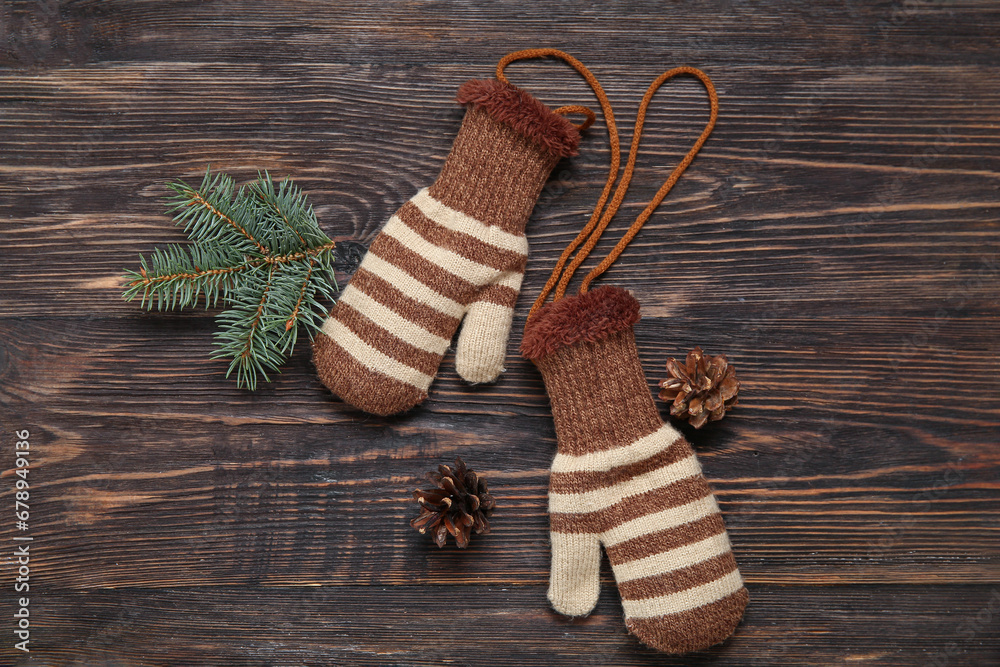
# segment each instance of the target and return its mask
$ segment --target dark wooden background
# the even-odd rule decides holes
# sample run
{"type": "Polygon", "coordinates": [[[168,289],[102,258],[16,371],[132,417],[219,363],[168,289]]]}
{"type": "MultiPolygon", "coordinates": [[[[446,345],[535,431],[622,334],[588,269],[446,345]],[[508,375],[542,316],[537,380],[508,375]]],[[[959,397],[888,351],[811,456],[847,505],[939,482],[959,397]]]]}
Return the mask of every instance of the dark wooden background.
{"type": "MultiPolygon", "coordinates": [[[[1000,663],[1000,334],[1000,110],[1000,6],[991,2],[499,2],[39,1],[0,2],[0,470],[0,663],[30,665],[990,665],[1000,663]],[[627,635],[608,566],[599,605],[589,618],[567,622],[547,605],[546,473],[556,446],[547,399],[537,371],[515,355],[525,314],[558,253],[582,224],[602,185],[608,157],[603,123],[587,133],[581,156],[560,164],[527,229],[533,253],[512,336],[508,370],[496,386],[465,387],[447,355],[429,401],[405,416],[383,419],[348,410],[317,382],[305,345],[275,381],[250,394],[224,378],[224,363],[211,361],[213,312],[147,313],[120,299],[122,271],[155,245],[184,239],[162,210],[165,180],[198,179],[208,164],[248,181],[261,168],[305,187],[325,229],[345,250],[340,279],[394,209],[435,177],[462,117],[450,98],[465,79],[490,77],[496,60],[511,50],[540,46],[565,48],[589,65],[609,90],[626,139],[647,82],[672,65],[697,65],[713,76],[723,104],[717,130],[691,169],[604,282],[634,289],[645,311],[636,333],[650,384],[662,378],[665,360],[697,345],[729,356],[744,382],[741,406],[723,422],[689,435],[720,500],[752,599],[744,623],[726,644],[688,658],[664,658],[627,635]],[[459,455],[489,478],[498,501],[493,531],[464,552],[437,549],[409,528],[409,494],[428,470],[459,455]],[[13,651],[14,430],[31,430],[31,654],[13,651]]],[[[700,130],[707,108],[698,83],[678,80],[657,96],[620,230],[645,203],[700,130]]],[[[510,76],[551,104],[593,103],[585,85],[569,69],[552,63],[516,65],[510,76]]]]}

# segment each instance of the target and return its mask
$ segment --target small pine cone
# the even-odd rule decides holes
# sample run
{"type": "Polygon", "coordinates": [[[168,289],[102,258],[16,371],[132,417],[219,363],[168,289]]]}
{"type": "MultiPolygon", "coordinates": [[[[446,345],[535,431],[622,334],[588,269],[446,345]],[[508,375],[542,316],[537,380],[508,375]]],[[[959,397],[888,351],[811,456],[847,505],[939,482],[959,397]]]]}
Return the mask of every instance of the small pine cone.
{"type": "Polygon", "coordinates": [[[479,534],[489,533],[490,527],[488,518],[494,510],[495,502],[488,490],[486,481],[467,468],[462,458],[456,458],[454,469],[442,464],[438,469],[427,474],[428,479],[436,484],[438,488],[426,490],[414,490],[413,498],[421,507],[421,514],[409,523],[422,534],[429,532],[437,545],[443,549],[449,534],[454,537],[458,548],[467,548],[472,532],[479,534]]]}
{"type": "Polygon", "coordinates": [[[687,419],[692,426],[699,429],[707,422],[722,419],[727,411],[737,404],[740,384],[735,375],[735,369],[729,364],[725,355],[705,355],[699,346],[688,353],[685,365],[681,365],[673,357],[669,358],[666,367],[670,377],[660,382],[659,399],[672,402],[670,409],[671,416],[681,419],[687,419]]]}

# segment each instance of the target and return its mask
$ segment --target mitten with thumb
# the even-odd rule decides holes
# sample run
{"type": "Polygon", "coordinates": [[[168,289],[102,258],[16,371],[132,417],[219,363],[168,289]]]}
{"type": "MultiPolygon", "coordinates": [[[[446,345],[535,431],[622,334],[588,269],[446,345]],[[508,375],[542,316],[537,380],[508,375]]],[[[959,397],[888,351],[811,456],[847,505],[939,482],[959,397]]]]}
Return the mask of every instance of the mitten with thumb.
{"type": "Polygon", "coordinates": [[[607,552],[619,589],[628,630],[649,646],[674,654],[700,650],[727,639],[739,623],[748,600],[717,502],[687,441],[671,426],[663,423],[652,399],[636,350],[633,327],[639,318],[639,304],[631,294],[619,288],[603,287],[544,306],[526,325],[521,351],[541,372],[551,402],[558,444],[549,483],[549,513],[553,554],[549,597],[556,610],[569,615],[588,614],[596,601],[601,544],[607,552]]]}
{"type": "Polygon", "coordinates": [[[492,382],[502,369],[511,314],[519,293],[528,251],[524,228],[547,177],[560,158],[575,154],[580,136],[577,127],[523,90],[500,80],[469,81],[458,90],[457,101],[467,107],[465,118],[437,181],[419,192],[391,217],[373,243],[314,342],[314,360],[321,381],[336,395],[364,411],[382,415],[400,412],[422,403],[463,316],[468,327],[459,342],[459,373],[471,382],[492,382]]]}

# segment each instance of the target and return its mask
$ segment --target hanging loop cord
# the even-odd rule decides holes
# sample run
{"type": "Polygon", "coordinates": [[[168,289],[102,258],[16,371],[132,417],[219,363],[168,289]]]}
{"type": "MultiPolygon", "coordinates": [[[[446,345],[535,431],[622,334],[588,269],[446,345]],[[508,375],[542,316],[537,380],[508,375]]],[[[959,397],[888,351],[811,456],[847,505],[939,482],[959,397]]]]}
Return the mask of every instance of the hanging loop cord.
{"type": "Polygon", "coordinates": [[[571,113],[579,113],[587,116],[586,120],[578,125],[574,124],[578,131],[583,131],[589,128],[596,120],[596,114],[589,108],[585,106],[574,105],[560,107],[554,110],[554,113],[565,116],[571,113]]]}
{"type": "Polygon", "coordinates": [[[653,96],[662,84],[680,74],[689,74],[699,79],[706,88],[710,102],[710,118],[698,139],[616,245],[601,262],[584,279],[579,290],[580,294],[586,293],[591,282],[605,272],[618,258],[683,174],[712,132],[717,120],[719,103],[715,88],[709,77],[700,70],[690,67],[678,67],[661,74],[649,87],[639,107],[628,159],[623,175],[614,195],[597,228],[571,263],[558,285],[554,299],[561,299],[569,282],[578,266],[584,261],[599,240],[604,230],[616,213],[627,191],[633,173],[646,112],[653,96]]]}
{"type": "MultiPolygon", "coordinates": [[[[618,156],[617,141],[612,142],[612,166],[607,183],[590,221],[564,252],[539,296],[529,312],[529,319],[544,303],[555,283],[554,302],[564,297],[569,283],[578,267],[584,262],[617,212],[626,194],[633,174],[647,109],[656,91],[667,81],[681,74],[691,75],[700,80],[705,87],[710,100],[710,118],[699,138],[609,254],[585,278],[579,290],[580,294],[586,293],[591,283],[602,274],[614,263],[676,183],[693,160],[713,130],[718,116],[718,96],[710,78],[698,69],[687,67],[678,67],[661,74],[649,87],[640,105],[626,166],[612,199],[604,213],[600,213],[616,177],[618,169],[618,156]],[[579,247],[585,237],[586,242],[568,266],[564,266],[566,257],[579,247]]],[[[608,124],[611,133],[612,122],[608,124]]]]}
{"type": "MultiPolygon", "coordinates": [[[[597,80],[581,62],[572,56],[560,50],[549,48],[542,48],[538,49],[529,49],[510,53],[503,57],[498,63],[496,71],[496,78],[503,83],[510,83],[503,71],[510,63],[521,60],[539,58],[549,56],[561,59],[579,72],[592,86],[600,99],[603,93],[597,80]]],[[[596,114],[588,107],[577,105],[561,106],[553,111],[554,113],[565,116],[571,113],[577,113],[585,115],[586,119],[582,124],[573,124],[579,131],[583,131],[590,127],[596,120],[596,114]]],[[[610,111],[610,103],[605,111],[610,111]]]]}
{"type": "MultiPolygon", "coordinates": [[[[620,167],[620,140],[609,99],[594,75],[578,60],[565,52],[549,48],[525,50],[511,53],[502,58],[497,65],[496,78],[505,83],[509,83],[503,71],[511,63],[522,60],[546,57],[553,57],[561,60],[568,64],[580,74],[590,86],[598,99],[606,122],[609,137],[611,161],[606,184],[600,196],[590,219],[574,240],[565,248],[557,262],[552,273],[530,312],[529,317],[539,308],[559,280],[559,276],[572,254],[586,239],[595,228],[613,187],[620,167]]],[[[560,107],[557,112],[569,110],[587,114],[589,122],[585,122],[579,129],[586,129],[594,120],[594,113],[585,107],[560,107]]]]}

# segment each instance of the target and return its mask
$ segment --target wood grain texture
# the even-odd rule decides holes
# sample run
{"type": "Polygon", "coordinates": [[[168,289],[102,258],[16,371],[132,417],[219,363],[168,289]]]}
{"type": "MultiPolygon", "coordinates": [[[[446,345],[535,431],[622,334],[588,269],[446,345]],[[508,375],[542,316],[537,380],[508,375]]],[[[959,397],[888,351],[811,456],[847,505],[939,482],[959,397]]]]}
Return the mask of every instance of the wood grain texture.
{"type": "MultiPolygon", "coordinates": [[[[984,665],[1000,663],[1000,157],[1000,8],[992,2],[630,3],[319,2],[14,0],[0,4],[0,473],[0,498],[10,509],[0,524],[0,665],[984,665]],[[692,167],[602,283],[634,289],[645,315],[635,331],[651,388],[667,360],[696,345],[727,354],[744,381],[740,406],[728,419],[689,436],[717,492],[752,600],[743,624],[725,645],[685,658],[664,658],[628,637],[607,563],[598,608],[586,620],[566,621],[548,607],[546,483],[556,439],[541,376],[515,354],[525,315],[557,256],[587,218],[606,175],[608,142],[602,121],[585,134],[581,155],[558,164],[527,228],[532,254],[515,320],[506,373],[496,385],[470,387],[459,381],[450,352],[426,403],[402,417],[376,418],[343,406],[320,386],[303,345],[280,376],[251,395],[224,378],[225,364],[210,360],[214,312],[147,313],[120,299],[122,270],[155,245],[184,239],[162,210],[166,180],[199,178],[207,165],[250,180],[259,168],[293,178],[306,189],[327,233],[343,245],[342,283],[391,212],[436,175],[463,115],[451,98],[465,79],[489,77],[503,53],[536,45],[564,48],[592,67],[611,97],[626,144],[640,97],[651,79],[672,65],[697,65],[712,75],[723,103],[716,131],[692,167]],[[437,549],[406,525],[416,511],[407,497],[426,471],[459,454],[488,478],[499,503],[492,532],[463,552],[437,549]],[[32,653],[13,650],[14,430],[31,430],[32,653]]],[[[625,228],[699,132],[708,110],[697,83],[678,79],[658,94],[647,121],[634,184],[613,231],[625,228]]],[[[594,103],[584,83],[553,63],[523,63],[507,73],[551,105],[594,103]]],[[[610,231],[594,257],[617,239],[610,231]]]]}

